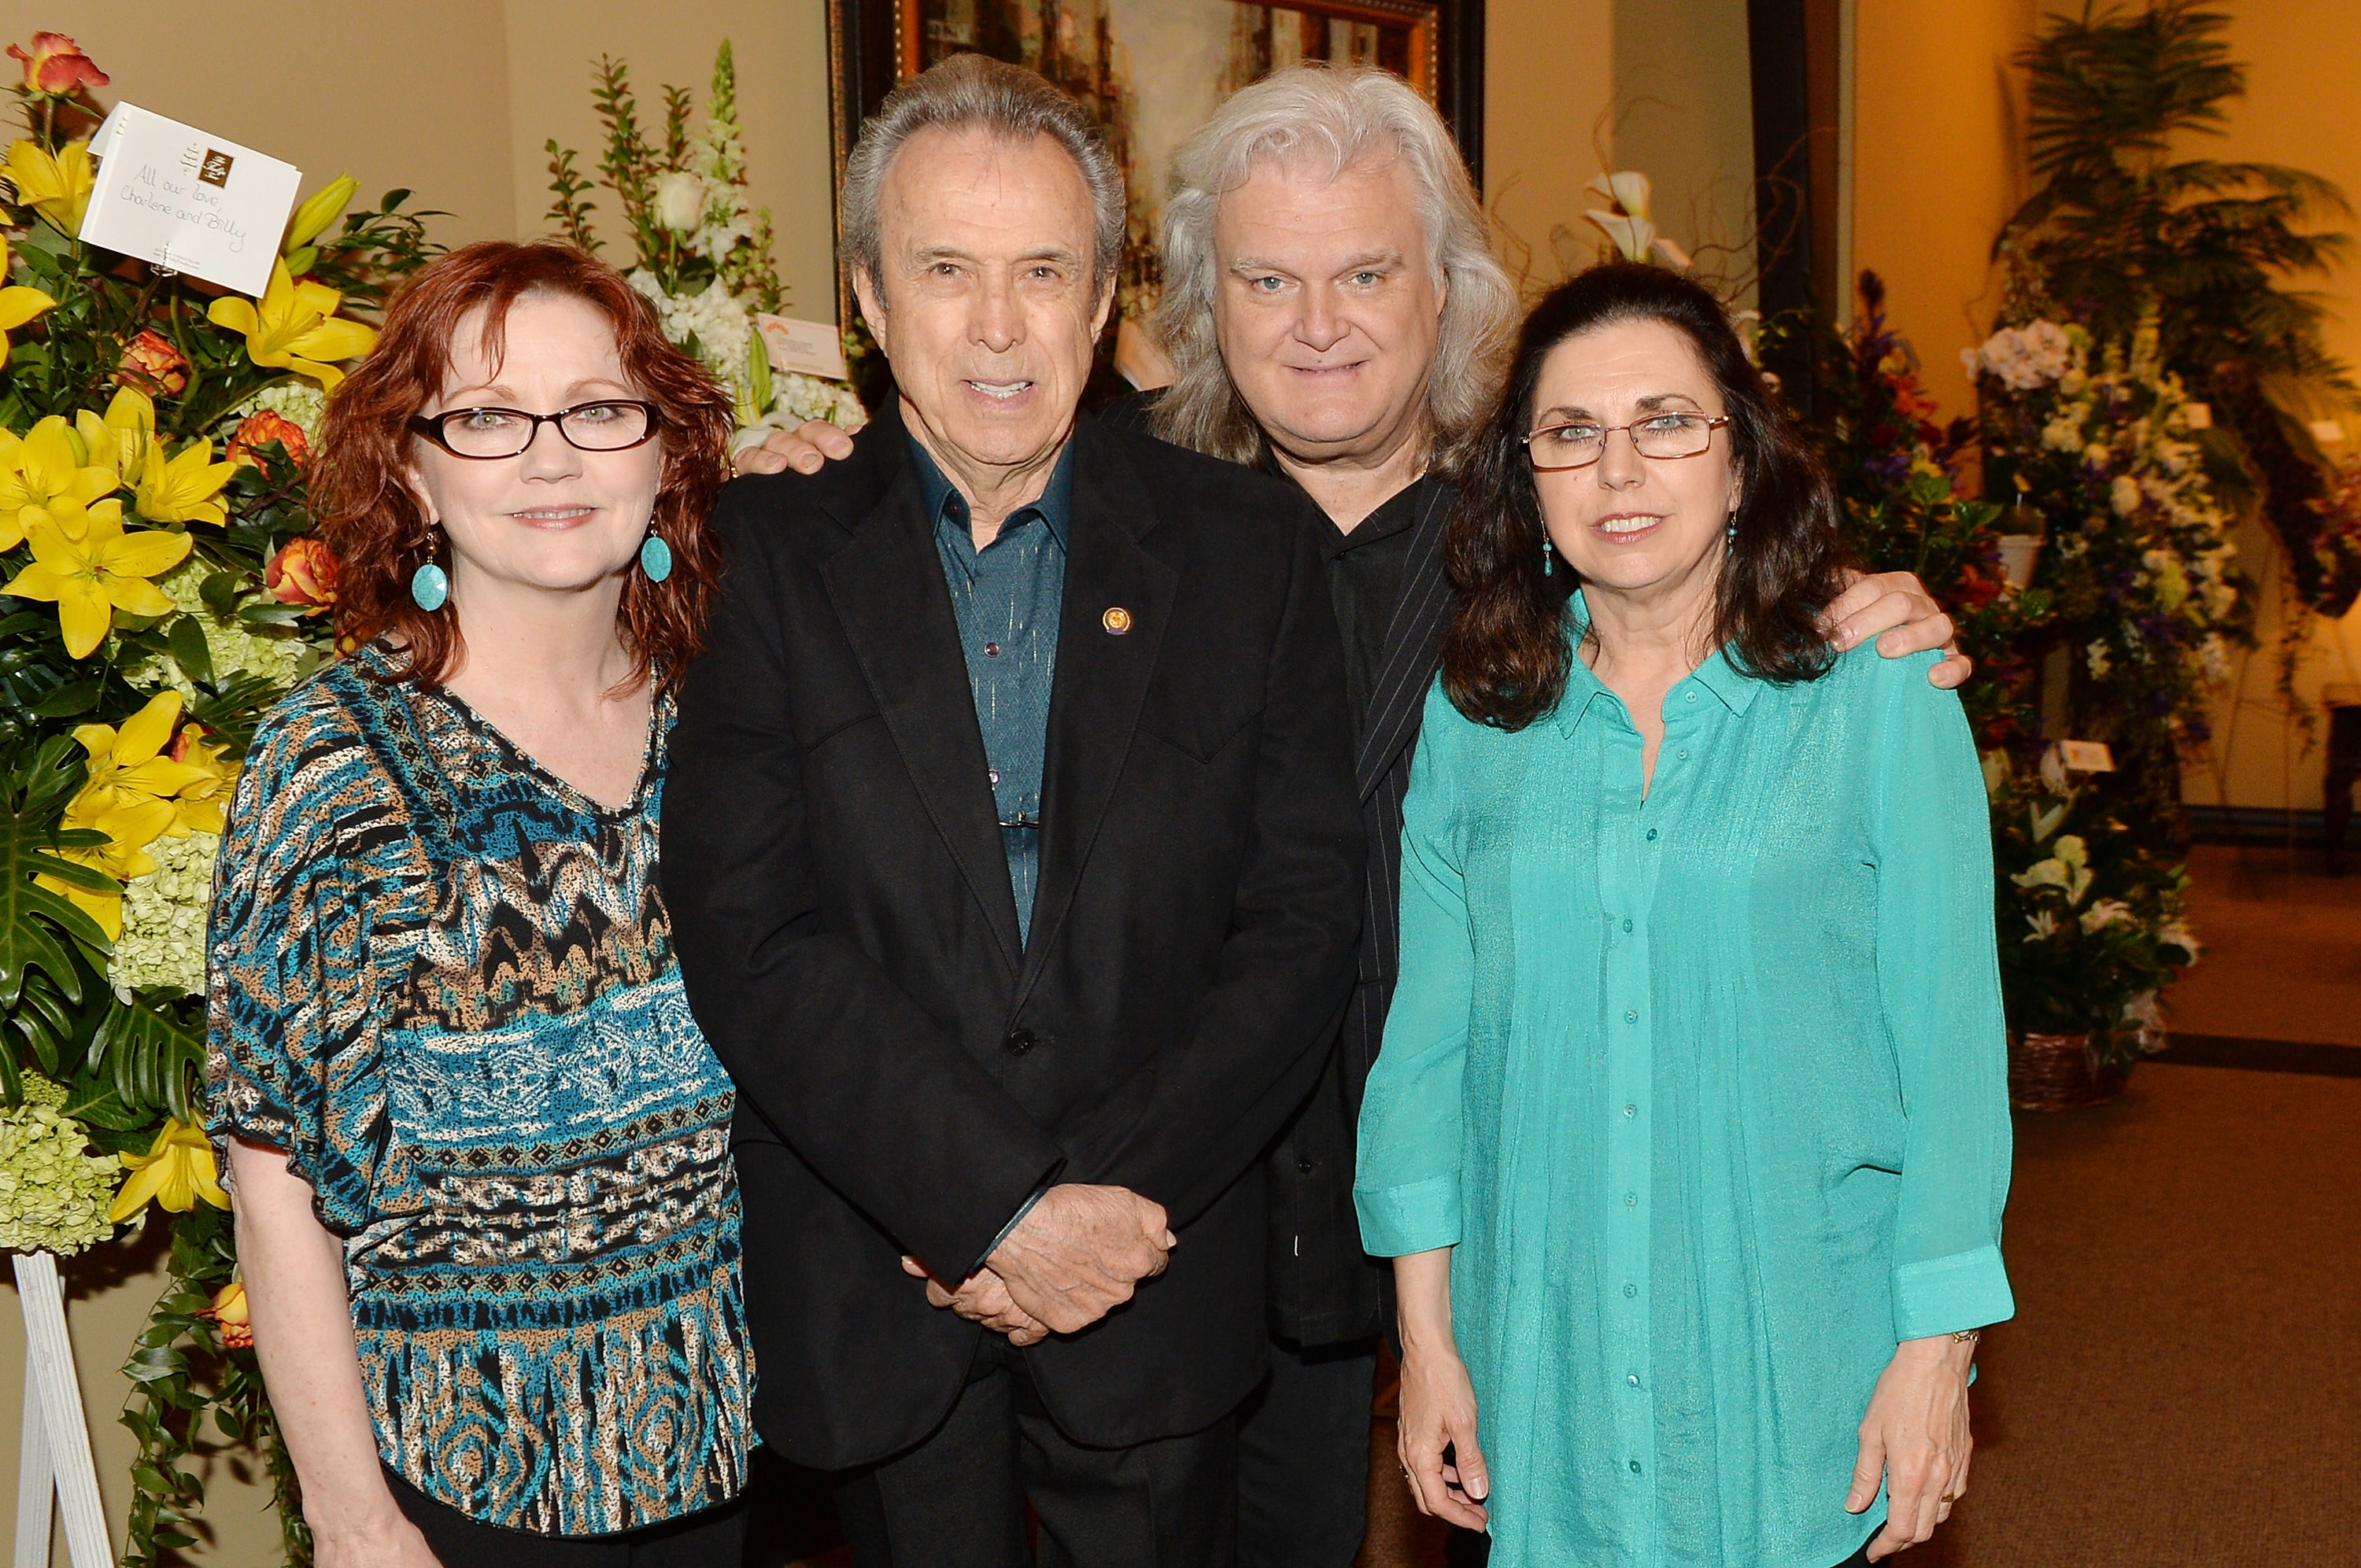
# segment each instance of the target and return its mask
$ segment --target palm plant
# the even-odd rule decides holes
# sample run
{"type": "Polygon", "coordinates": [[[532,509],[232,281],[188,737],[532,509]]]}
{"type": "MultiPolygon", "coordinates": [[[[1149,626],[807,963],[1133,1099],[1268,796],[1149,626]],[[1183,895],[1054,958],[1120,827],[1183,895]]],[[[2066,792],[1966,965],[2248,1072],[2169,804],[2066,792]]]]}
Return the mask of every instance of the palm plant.
{"type": "Polygon", "coordinates": [[[2258,507],[2287,545],[2300,591],[2310,600],[2320,589],[2317,545],[2326,466],[2309,420],[2356,396],[2348,370],[2323,345],[2322,302],[2289,282],[2327,271],[2349,253],[2350,236],[2314,226],[2352,211],[2341,190],[2322,177],[2278,164],[2176,157],[2192,136],[2223,134],[2229,104],[2246,93],[2246,72],[2221,36],[2230,18],[2188,0],[2161,0],[2129,14],[2087,0],[2080,16],[2053,16],[2017,58],[2029,75],[2028,153],[2042,187],[2015,214],[1995,247],[2037,275],[2039,293],[2084,322],[2099,341],[2127,341],[2152,308],[2162,364],[2216,411],[2220,433],[2209,455],[2224,491],[2258,507]]]}

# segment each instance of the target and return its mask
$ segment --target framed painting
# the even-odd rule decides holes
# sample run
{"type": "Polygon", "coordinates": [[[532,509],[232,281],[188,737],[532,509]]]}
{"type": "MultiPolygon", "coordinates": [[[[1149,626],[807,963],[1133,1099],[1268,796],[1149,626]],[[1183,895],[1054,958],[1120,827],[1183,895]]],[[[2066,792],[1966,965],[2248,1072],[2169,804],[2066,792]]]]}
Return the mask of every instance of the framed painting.
{"type": "Polygon", "coordinates": [[[1375,64],[1401,75],[1437,105],[1480,183],[1483,0],[1295,0],[1272,5],[1235,0],[829,0],[834,152],[839,173],[862,121],[895,85],[956,52],[981,52],[1038,71],[1088,105],[1124,167],[1130,201],[1129,242],[1118,296],[1122,315],[1136,320],[1153,303],[1161,278],[1156,238],[1171,152],[1229,93],[1278,69],[1306,60],[1375,64]]]}

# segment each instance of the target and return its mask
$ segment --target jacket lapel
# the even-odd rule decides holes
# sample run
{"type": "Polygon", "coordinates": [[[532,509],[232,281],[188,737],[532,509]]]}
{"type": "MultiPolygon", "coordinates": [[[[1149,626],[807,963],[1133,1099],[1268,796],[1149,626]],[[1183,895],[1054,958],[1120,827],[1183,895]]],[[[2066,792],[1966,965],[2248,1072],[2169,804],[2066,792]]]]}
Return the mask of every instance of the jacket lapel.
{"type": "Polygon", "coordinates": [[[1078,422],[1065,577],[1044,771],[1042,847],[1031,934],[1016,1000],[1020,1008],[1068,910],[1133,740],[1179,582],[1172,569],[1146,552],[1137,542],[1158,524],[1157,510],[1136,473],[1086,416],[1078,422]],[[1118,636],[1104,620],[1115,608],[1129,613],[1128,630],[1118,636]]]}
{"type": "MultiPolygon", "coordinates": [[[[943,840],[986,916],[1012,975],[1021,957],[1014,898],[987,771],[988,767],[947,584],[923,510],[920,487],[906,451],[886,454],[893,477],[884,493],[855,523],[851,542],[819,566],[827,591],[910,777],[943,840]]],[[[901,440],[898,430],[879,433],[879,439],[901,440]]]]}
{"type": "Polygon", "coordinates": [[[1366,802],[1390,769],[1397,755],[1416,733],[1428,688],[1435,672],[1440,635],[1451,599],[1441,556],[1455,488],[1437,476],[1422,480],[1411,541],[1396,609],[1387,630],[1379,672],[1372,688],[1356,760],[1356,775],[1359,797],[1366,802]]]}

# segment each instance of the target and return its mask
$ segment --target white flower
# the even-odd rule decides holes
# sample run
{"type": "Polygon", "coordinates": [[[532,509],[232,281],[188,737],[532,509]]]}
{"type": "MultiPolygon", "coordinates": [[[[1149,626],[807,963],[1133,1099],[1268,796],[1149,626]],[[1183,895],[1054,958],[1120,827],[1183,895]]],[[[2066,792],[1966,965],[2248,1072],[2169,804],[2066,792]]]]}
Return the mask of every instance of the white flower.
{"type": "Polygon", "coordinates": [[[2026,917],[2032,933],[2023,939],[2027,942],[2044,940],[2054,935],[2058,927],[2056,919],[2050,911],[2042,910],[2026,917]]]}
{"type": "Polygon", "coordinates": [[[237,418],[263,410],[277,412],[297,425],[315,452],[319,447],[326,401],[326,393],[310,381],[297,379],[263,388],[231,413],[237,418]]]}
{"type": "Polygon", "coordinates": [[[2071,406],[2062,410],[2044,425],[2042,438],[2043,446],[2054,451],[2071,452],[2080,450],[2083,444],[2082,428],[2085,410],[2079,406],[2071,406]]]}
{"type": "Polygon", "coordinates": [[[1962,357],[1972,376],[1981,372],[1993,374],[2012,390],[2028,390],[2062,378],[2073,366],[2072,342],[2062,326],[2046,320],[2034,322],[2021,328],[2003,328],[1993,334],[1980,348],[1962,357]]]}
{"type": "Polygon", "coordinates": [[[2082,456],[2085,462],[2095,467],[2105,467],[2111,463],[2113,455],[2109,446],[2102,442],[2093,442],[2083,449],[2082,456]]]}
{"type": "Polygon", "coordinates": [[[2094,901],[2080,918],[2081,928],[2086,933],[2094,933],[2119,923],[2135,922],[2136,917],[2130,905],[2122,900],[2103,898],[2094,901]]]}
{"type": "Polygon", "coordinates": [[[659,175],[655,182],[653,206],[655,220],[665,228],[683,234],[695,232],[701,224],[707,203],[708,186],[705,178],[691,170],[671,170],[659,175]]]}
{"type": "Polygon", "coordinates": [[[2111,656],[2104,641],[2094,641],[2084,649],[2091,674],[2095,678],[2103,678],[2111,670],[2111,656]]]}
{"type": "Polygon", "coordinates": [[[2137,480],[2129,475],[2119,475],[2114,479],[2110,490],[2110,505],[2117,516],[2128,516],[2139,508],[2143,499],[2142,489],[2137,480]]]}
{"type": "Polygon", "coordinates": [[[0,1249],[74,1254],[113,1234],[115,1226],[106,1214],[121,1176],[117,1156],[92,1153],[83,1124],[63,1109],[69,1097],[64,1087],[30,1071],[22,1074],[22,1099],[17,1110],[0,1113],[0,1249]]]}
{"type": "Polygon", "coordinates": [[[2192,962],[2202,955],[2202,946],[2182,919],[2176,917],[2166,924],[2158,934],[2158,939],[2161,945],[2180,948],[2189,954],[2192,962]]]}

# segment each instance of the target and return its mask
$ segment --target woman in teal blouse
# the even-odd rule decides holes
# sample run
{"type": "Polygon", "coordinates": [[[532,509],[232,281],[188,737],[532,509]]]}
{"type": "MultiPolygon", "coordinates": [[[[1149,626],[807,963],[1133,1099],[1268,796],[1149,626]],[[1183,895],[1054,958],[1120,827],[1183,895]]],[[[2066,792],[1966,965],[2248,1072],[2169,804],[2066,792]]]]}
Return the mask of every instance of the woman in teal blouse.
{"type": "Polygon", "coordinates": [[[1400,981],[1362,1113],[1356,1197],[1368,1250],[1396,1258],[1403,1355],[1401,1457],[1423,1509],[1492,1535],[1492,1567],[1814,1568],[1878,1559],[1930,1536],[1967,1482],[1972,1332],[2014,1310],[1998,1245],[2010,1150],[1986,806],[1971,737],[1956,697],[1927,684],[1927,662],[1830,652],[1812,620],[1839,587],[1835,499],[1707,291],[1668,270],[1618,263],[1579,275],[1536,308],[1447,548],[1460,602],[1427,713],[1405,814],[1400,981]]]}

